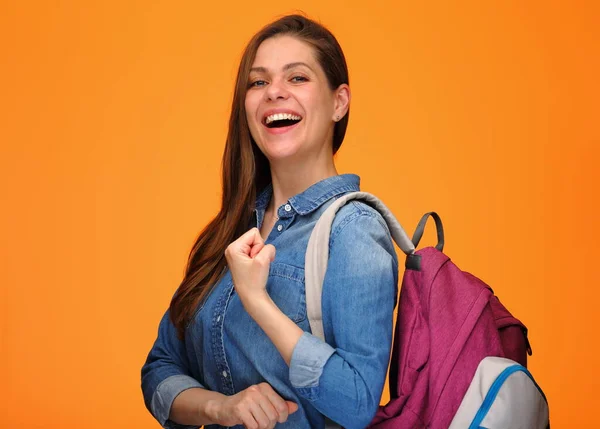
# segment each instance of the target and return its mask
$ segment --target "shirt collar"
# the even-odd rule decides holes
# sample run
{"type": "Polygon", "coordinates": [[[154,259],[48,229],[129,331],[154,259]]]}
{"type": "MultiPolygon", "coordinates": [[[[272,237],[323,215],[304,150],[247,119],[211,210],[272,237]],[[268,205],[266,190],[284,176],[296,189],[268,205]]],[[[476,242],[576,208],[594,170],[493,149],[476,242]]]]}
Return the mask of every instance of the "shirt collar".
{"type": "MultiPolygon", "coordinates": [[[[331,198],[347,192],[360,191],[360,176],[353,174],[344,174],[329,177],[314,184],[301,193],[294,196],[289,199],[289,203],[298,214],[303,215],[309,214],[331,198]]],[[[258,196],[256,202],[256,210],[265,210],[271,198],[272,192],[272,184],[269,184],[258,196]]]]}

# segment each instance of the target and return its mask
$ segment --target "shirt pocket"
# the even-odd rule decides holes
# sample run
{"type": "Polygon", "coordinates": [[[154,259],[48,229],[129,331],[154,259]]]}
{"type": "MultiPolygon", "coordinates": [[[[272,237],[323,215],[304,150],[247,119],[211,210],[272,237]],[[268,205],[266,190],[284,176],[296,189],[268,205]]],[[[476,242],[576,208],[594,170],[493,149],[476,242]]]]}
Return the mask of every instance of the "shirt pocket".
{"type": "Polygon", "coordinates": [[[306,302],[305,293],[304,270],[297,267],[282,263],[271,263],[267,286],[267,292],[278,308],[294,322],[298,323],[306,319],[306,302]]]}

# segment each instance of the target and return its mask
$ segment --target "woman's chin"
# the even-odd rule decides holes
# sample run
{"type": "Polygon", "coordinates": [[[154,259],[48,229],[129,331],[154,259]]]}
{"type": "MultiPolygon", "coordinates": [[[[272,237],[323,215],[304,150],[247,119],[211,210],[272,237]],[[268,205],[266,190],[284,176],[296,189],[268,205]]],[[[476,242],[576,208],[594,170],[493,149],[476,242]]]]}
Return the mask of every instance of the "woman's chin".
{"type": "Polygon", "coordinates": [[[263,146],[263,152],[272,164],[273,163],[284,162],[292,160],[298,156],[299,150],[299,144],[296,142],[290,142],[281,141],[277,142],[269,142],[267,145],[263,146]]]}

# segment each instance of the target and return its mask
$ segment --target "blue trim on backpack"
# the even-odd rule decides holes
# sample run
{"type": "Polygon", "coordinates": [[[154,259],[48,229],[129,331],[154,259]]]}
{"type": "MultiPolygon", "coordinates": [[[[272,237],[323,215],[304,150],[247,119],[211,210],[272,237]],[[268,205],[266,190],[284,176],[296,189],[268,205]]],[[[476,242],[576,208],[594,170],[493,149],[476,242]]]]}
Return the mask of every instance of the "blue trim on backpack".
{"type": "Polygon", "coordinates": [[[531,374],[523,365],[515,364],[504,369],[492,384],[480,408],[476,414],[474,419],[468,429],[486,429],[480,425],[486,416],[495,400],[503,384],[510,375],[520,371],[525,373],[529,377],[545,400],[547,403],[547,399],[544,393],[536,382],[531,374]]]}

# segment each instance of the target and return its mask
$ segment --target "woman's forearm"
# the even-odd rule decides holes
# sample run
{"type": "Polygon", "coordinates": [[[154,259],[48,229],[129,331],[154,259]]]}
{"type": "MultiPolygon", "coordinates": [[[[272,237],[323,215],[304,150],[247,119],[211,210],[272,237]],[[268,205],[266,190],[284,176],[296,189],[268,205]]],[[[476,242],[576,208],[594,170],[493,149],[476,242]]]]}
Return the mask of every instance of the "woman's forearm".
{"type": "Polygon", "coordinates": [[[266,294],[260,299],[247,300],[249,301],[243,304],[250,315],[262,329],[281,354],[289,367],[293,352],[298,342],[304,331],[300,328],[280,310],[267,294],[266,294]]]}
{"type": "Polygon", "coordinates": [[[217,404],[221,402],[225,397],[225,395],[212,391],[200,388],[190,388],[180,393],[175,399],[172,404],[170,412],[169,419],[174,422],[185,425],[195,425],[199,426],[213,424],[219,424],[216,420],[216,412],[217,404]]]}

